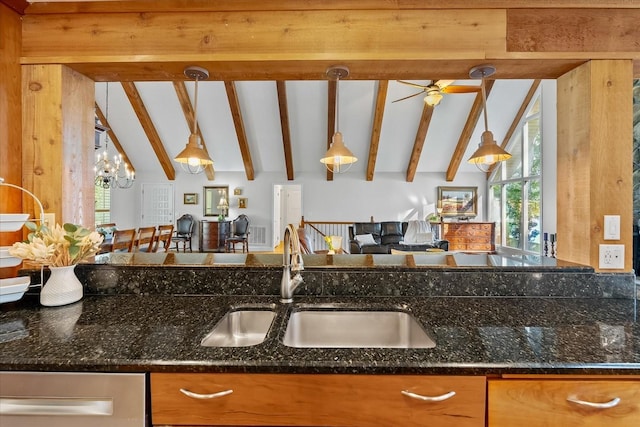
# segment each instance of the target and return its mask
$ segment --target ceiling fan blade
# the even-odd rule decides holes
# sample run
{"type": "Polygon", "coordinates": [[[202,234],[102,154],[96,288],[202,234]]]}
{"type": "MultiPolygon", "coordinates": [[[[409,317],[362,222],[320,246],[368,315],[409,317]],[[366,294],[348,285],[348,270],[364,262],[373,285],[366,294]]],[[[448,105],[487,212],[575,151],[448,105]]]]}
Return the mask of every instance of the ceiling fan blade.
{"type": "Polygon", "coordinates": [[[393,103],[405,100],[422,94],[425,93],[425,90],[423,90],[421,91],[416,93],[399,99],[392,101],[392,103],[393,103]]]}
{"type": "Polygon", "coordinates": [[[441,92],[446,93],[475,93],[480,91],[482,87],[478,86],[447,86],[441,90],[441,92]]]}
{"type": "Polygon", "coordinates": [[[456,80],[439,80],[434,83],[434,84],[440,88],[440,90],[441,90],[453,83],[456,80]]]}
{"type": "Polygon", "coordinates": [[[424,90],[428,88],[428,86],[418,84],[410,82],[399,80],[396,81],[400,83],[422,89],[424,90]]]}

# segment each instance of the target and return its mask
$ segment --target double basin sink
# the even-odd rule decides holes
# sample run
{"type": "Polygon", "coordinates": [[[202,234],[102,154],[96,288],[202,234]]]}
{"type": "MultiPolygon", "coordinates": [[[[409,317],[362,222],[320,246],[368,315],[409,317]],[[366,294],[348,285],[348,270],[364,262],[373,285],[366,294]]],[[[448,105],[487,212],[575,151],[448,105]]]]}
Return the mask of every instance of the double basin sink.
{"type": "MultiPolygon", "coordinates": [[[[310,304],[291,309],[282,341],[285,346],[300,348],[434,348],[435,343],[411,313],[401,310],[362,310],[322,304],[315,306],[310,304]]],[[[274,309],[245,308],[232,310],[225,314],[208,335],[202,340],[201,345],[217,347],[242,347],[260,344],[264,341],[276,318],[276,313],[274,309]]]]}

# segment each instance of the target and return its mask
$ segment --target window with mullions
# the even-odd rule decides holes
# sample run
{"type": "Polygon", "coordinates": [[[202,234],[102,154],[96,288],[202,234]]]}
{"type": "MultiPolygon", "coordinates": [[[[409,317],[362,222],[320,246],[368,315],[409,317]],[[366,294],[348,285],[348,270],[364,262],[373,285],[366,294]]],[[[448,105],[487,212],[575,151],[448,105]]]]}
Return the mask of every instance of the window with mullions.
{"type": "Polygon", "coordinates": [[[111,223],[110,208],[110,188],[105,188],[96,186],[94,187],[95,203],[95,224],[104,224],[111,223]]]}
{"type": "Polygon", "coordinates": [[[489,219],[496,223],[496,243],[506,249],[524,253],[541,253],[541,202],[542,198],[541,189],[542,152],[541,105],[540,92],[537,93],[517,132],[515,132],[506,148],[512,155],[510,159],[499,164],[496,168],[489,181],[489,219]]]}

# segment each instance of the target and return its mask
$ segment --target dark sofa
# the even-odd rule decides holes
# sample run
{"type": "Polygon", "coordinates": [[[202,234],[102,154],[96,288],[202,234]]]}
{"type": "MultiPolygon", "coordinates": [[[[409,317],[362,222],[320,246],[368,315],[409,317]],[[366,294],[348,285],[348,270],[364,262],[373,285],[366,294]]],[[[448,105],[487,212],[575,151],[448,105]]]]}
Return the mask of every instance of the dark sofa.
{"type": "Polygon", "coordinates": [[[392,221],[387,221],[383,222],[358,222],[349,227],[350,254],[387,254],[391,253],[391,249],[406,251],[423,251],[433,248],[448,250],[449,242],[445,240],[440,240],[433,243],[409,244],[401,244],[407,229],[408,222],[392,221]],[[362,242],[362,238],[356,239],[356,236],[365,236],[371,234],[372,240],[368,242],[362,242]]]}

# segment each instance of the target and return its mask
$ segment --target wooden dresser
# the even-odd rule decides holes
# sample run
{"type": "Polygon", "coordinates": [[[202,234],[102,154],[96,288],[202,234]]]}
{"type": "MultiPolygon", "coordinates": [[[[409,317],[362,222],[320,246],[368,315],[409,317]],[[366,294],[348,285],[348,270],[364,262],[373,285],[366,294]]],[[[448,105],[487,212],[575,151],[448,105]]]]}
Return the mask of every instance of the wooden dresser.
{"type": "Polygon", "coordinates": [[[221,222],[217,221],[203,221],[205,220],[199,222],[199,248],[200,252],[225,252],[225,240],[230,231],[230,221],[225,221],[221,222]]]}
{"type": "Polygon", "coordinates": [[[444,222],[442,225],[444,239],[449,241],[449,251],[457,250],[480,251],[495,251],[495,223],[483,222],[444,222]]]}

